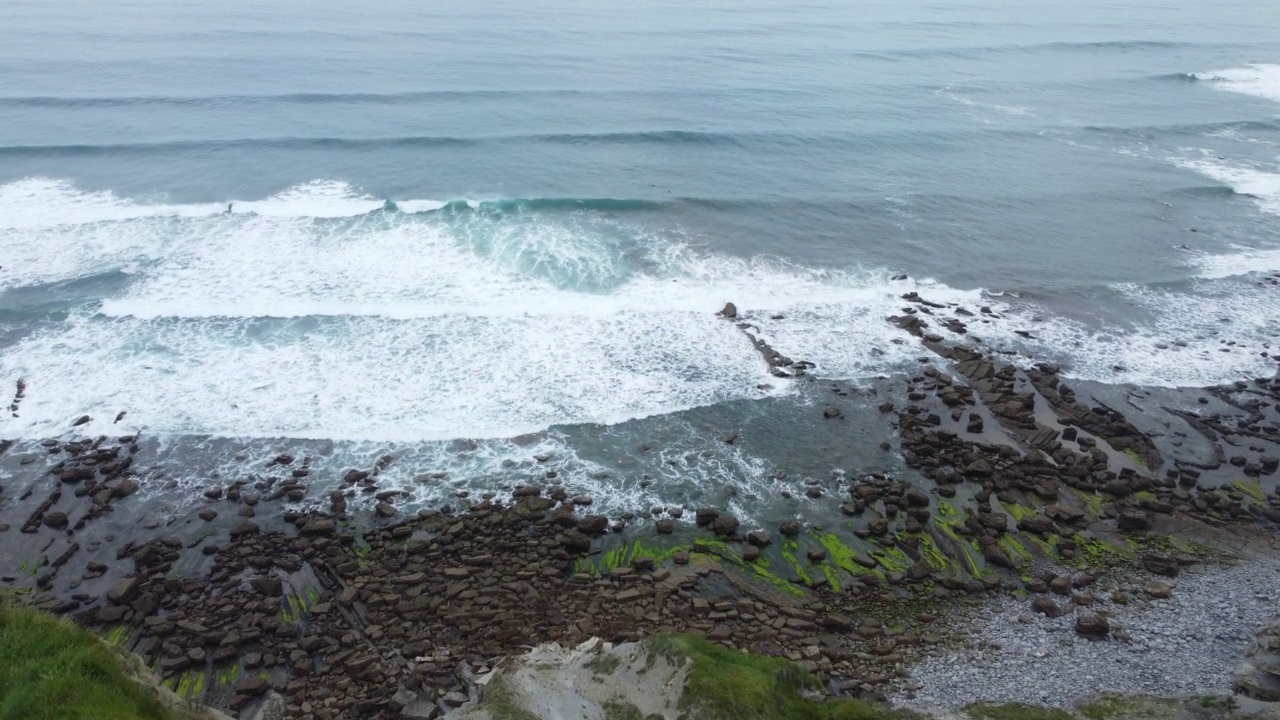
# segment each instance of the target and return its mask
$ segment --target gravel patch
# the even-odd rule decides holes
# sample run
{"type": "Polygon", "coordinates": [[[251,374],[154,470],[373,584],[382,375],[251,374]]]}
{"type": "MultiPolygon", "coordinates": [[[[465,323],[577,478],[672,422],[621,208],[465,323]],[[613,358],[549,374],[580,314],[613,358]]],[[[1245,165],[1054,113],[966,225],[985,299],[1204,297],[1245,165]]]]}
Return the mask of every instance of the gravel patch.
{"type": "MultiPolygon", "coordinates": [[[[1223,695],[1232,692],[1232,681],[1244,649],[1259,627],[1280,612],[1280,560],[1270,559],[1182,574],[1177,580],[1161,579],[1175,586],[1169,599],[1143,599],[1141,587],[1154,576],[1100,584],[1083,590],[1097,598],[1096,604],[1053,619],[1031,612],[1031,600],[1004,599],[979,612],[972,620],[975,634],[965,649],[943,649],[915,667],[889,698],[895,703],[927,712],[962,706],[980,700],[999,702],[1018,701],[1066,708],[1079,697],[1105,691],[1170,696],[1223,695]],[[1109,615],[1113,636],[1094,642],[1075,633],[1076,617],[1099,612],[1109,615]],[[1116,589],[1130,593],[1129,605],[1114,604],[1110,599],[1116,589]]],[[[1070,599],[1054,596],[1059,603],[1070,607],[1070,599]]]]}

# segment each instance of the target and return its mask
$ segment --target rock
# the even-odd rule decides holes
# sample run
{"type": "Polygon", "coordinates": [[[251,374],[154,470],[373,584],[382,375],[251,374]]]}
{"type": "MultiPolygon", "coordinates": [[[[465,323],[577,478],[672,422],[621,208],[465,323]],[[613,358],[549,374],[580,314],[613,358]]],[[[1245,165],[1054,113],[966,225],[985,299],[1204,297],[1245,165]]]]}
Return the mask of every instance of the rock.
{"type": "Polygon", "coordinates": [[[719,512],[712,508],[698,508],[695,514],[695,522],[698,527],[705,527],[713,524],[719,516],[719,512]]]}
{"type": "Polygon", "coordinates": [[[1073,584],[1071,578],[1067,576],[1056,576],[1049,584],[1049,589],[1054,593],[1058,595],[1065,596],[1071,593],[1073,584]]]}
{"type": "Polygon", "coordinates": [[[1151,519],[1149,514],[1145,512],[1130,509],[1120,511],[1117,515],[1117,525],[1120,530],[1125,531],[1139,531],[1148,530],[1151,526],[1151,519]]]}
{"type": "Polygon", "coordinates": [[[1170,597],[1173,589],[1173,585],[1160,581],[1153,581],[1144,585],[1143,590],[1149,597],[1157,599],[1166,599],[1170,597]]]}
{"type": "Polygon", "coordinates": [[[780,526],[779,531],[782,535],[790,537],[798,535],[800,531],[800,526],[798,521],[785,521],[780,526]]]}
{"type": "Polygon", "coordinates": [[[580,532],[590,535],[599,535],[604,533],[608,528],[608,519],[602,515],[586,515],[577,522],[577,527],[580,532]]]}
{"type": "Polygon", "coordinates": [[[997,545],[992,544],[983,549],[983,556],[985,561],[990,564],[1008,569],[1013,569],[1015,565],[1005,552],[997,545]]]}
{"type": "Polygon", "coordinates": [[[79,418],[73,423],[73,427],[77,427],[82,426],[91,422],[91,416],[85,415],[79,418]]]}
{"type": "Polygon", "coordinates": [[[1154,574],[1166,577],[1174,577],[1178,576],[1180,569],[1179,564],[1177,560],[1168,556],[1152,554],[1147,554],[1142,557],[1141,562],[1143,567],[1148,571],[1154,574]]]}
{"type": "Polygon", "coordinates": [[[110,587],[106,593],[106,597],[112,602],[118,604],[126,604],[130,602],[137,596],[139,583],[139,577],[126,577],[117,581],[110,587]]]}
{"type": "Polygon", "coordinates": [[[655,524],[656,531],[660,534],[672,534],[675,529],[675,522],[670,519],[658,520],[655,524]]]}
{"type": "Polygon", "coordinates": [[[840,417],[842,416],[842,411],[838,408],[834,406],[827,406],[824,410],[823,414],[824,418],[830,419],[840,417]]]}
{"type": "Polygon", "coordinates": [[[762,548],[767,546],[771,543],[771,539],[768,533],[760,530],[749,532],[747,538],[748,543],[757,547],[762,548]]]}
{"type": "Polygon", "coordinates": [[[258,696],[263,694],[271,687],[266,679],[253,675],[242,677],[236,684],[235,688],[237,694],[252,696],[258,696]]]}
{"type": "Polygon", "coordinates": [[[731,536],[736,532],[739,526],[739,521],[735,517],[726,515],[716,518],[712,525],[714,531],[717,535],[724,536],[731,536]]]}
{"type": "Polygon", "coordinates": [[[894,403],[890,402],[885,402],[878,405],[878,410],[882,413],[889,413],[894,411],[895,407],[894,403]]]}
{"type": "Polygon", "coordinates": [[[1017,527],[1022,530],[1042,535],[1048,535],[1055,532],[1056,529],[1051,519],[1042,515],[1030,515],[1025,517],[1017,523],[1017,527]]]}
{"type": "Polygon", "coordinates": [[[376,506],[375,510],[378,517],[387,518],[393,517],[397,513],[397,509],[392,505],[386,502],[379,502],[376,506]]]}
{"type": "Polygon", "coordinates": [[[1035,598],[1032,603],[1032,609],[1036,612],[1051,618],[1055,618],[1059,617],[1063,614],[1063,610],[1057,603],[1047,596],[1042,595],[1035,598]]]}
{"type": "Polygon", "coordinates": [[[583,533],[575,530],[568,530],[563,535],[563,543],[565,548],[571,552],[581,553],[591,550],[591,541],[589,537],[583,533]]]}
{"type": "Polygon", "coordinates": [[[1095,614],[1082,614],[1077,619],[1075,625],[1075,632],[1079,635],[1095,639],[1105,638],[1110,632],[1110,626],[1106,619],[1095,614]]]}
{"type": "Polygon", "coordinates": [[[250,586],[256,591],[261,594],[268,597],[278,597],[283,595],[283,584],[281,579],[276,577],[256,577],[249,581],[250,586]]]}
{"type": "Polygon", "coordinates": [[[825,560],[827,556],[826,549],[816,548],[808,551],[807,556],[810,562],[819,563],[825,560]]]}
{"type": "Polygon", "coordinates": [[[468,696],[457,691],[453,691],[446,694],[443,699],[444,703],[451,707],[457,708],[468,702],[468,696]]]}
{"type": "Polygon", "coordinates": [[[719,315],[727,319],[735,319],[738,313],[736,306],[733,302],[727,302],[723,308],[718,314],[719,315]]]}
{"type": "Polygon", "coordinates": [[[918,581],[923,580],[931,576],[933,572],[933,568],[924,560],[919,560],[912,564],[906,571],[906,577],[913,581],[918,581]]]}
{"type": "Polygon", "coordinates": [[[417,700],[417,695],[411,691],[401,687],[392,696],[389,702],[390,707],[393,712],[399,712],[413,703],[417,700]]]}
{"type": "Polygon", "coordinates": [[[52,529],[63,529],[67,527],[69,523],[67,515],[62,512],[55,511],[45,515],[43,521],[44,525],[52,529]]]}
{"type": "Polygon", "coordinates": [[[336,527],[335,521],[330,518],[312,518],[304,523],[300,529],[300,533],[304,535],[323,535],[333,533],[336,527]]]}
{"type": "Polygon", "coordinates": [[[743,560],[747,562],[753,562],[759,559],[761,555],[761,551],[759,547],[752,545],[748,545],[743,552],[743,560]]]}
{"type": "Polygon", "coordinates": [[[233,540],[239,538],[251,535],[256,535],[260,534],[260,529],[258,525],[249,520],[245,520],[233,527],[230,532],[230,535],[233,540]]]}
{"type": "Polygon", "coordinates": [[[206,522],[214,520],[217,516],[217,512],[210,508],[202,509],[198,514],[199,517],[206,522]]]}

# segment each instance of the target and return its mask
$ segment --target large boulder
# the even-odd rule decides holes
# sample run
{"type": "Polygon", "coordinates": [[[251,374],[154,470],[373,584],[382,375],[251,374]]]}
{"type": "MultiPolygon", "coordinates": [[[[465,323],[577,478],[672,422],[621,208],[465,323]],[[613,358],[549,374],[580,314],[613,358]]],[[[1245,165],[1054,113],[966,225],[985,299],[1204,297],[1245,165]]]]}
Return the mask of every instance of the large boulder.
{"type": "Polygon", "coordinates": [[[1178,560],[1167,556],[1155,554],[1147,554],[1142,557],[1141,561],[1144,568],[1154,574],[1166,577],[1174,577],[1178,576],[1180,570],[1178,560]]]}
{"type": "Polygon", "coordinates": [[[712,524],[712,528],[717,535],[724,536],[731,536],[736,532],[740,523],[736,517],[725,515],[717,518],[712,524]]]}
{"type": "Polygon", "coordinates": [[[1120,511],[1117,515],[1117,525],[1120,530],[1131,532],[1148,530],[1151,526],[1151,518],[1149,514],[1142,511],[1130,509],[1120,511]]]}
{"type": "Polygon", "coordinates": [[[1104,618],[1095,614],[1082,614],[1077,619],[1075,626],[1075,632],[1079,635],[1092,639],[1099,639],[1104,638],[1110,634],[1110,627],[1108,621],[1104,618]]]}
{"type": "Polygon", "coordinates": [[[587,515],[578,520],[577,527],[580,532],[590,535],[596,535],[603,534],[608,528],[608,519],[603,515],[587,515]]]}

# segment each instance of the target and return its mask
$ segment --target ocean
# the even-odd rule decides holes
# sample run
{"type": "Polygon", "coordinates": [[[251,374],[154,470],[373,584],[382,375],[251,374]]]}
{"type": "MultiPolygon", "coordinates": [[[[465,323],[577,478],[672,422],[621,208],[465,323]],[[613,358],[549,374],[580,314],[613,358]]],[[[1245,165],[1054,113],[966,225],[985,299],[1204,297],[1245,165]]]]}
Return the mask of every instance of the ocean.
{"type": "Polygon", "coordinates": [[[69,434],[142,434],[150,459],[169,468],[143,491],[177,508],[214,477],[250,477],[282,450],[310,457],[318,483],[392,455],[381,482],[409,493],[408,505],[460,503],[525,482],[565,482],[613,513],[669,504],[717,503],[744,512],[798,513],[803,497],[774,508],[780,482],[902,469],[878,448],[890,429],[859,420],[916,365],[922,351],[886,321],[908,291],[1005,317],[978,333],[987,344],[1062,366],[1064,376],[1112,388],[1177,388],[1274,375],[1280,335],[1280,289],[1265,276],[1280,270],[1280,3],[1112,2],[704,2],[431,4],[59,2],[8,0],[0,10],[0,381],[6,405],[20,380],[26,390],[0,421],[0,435],[27,447],[69,434]],[[714,313],[731,300],[778,352],[815,363],[811,379],[775,379],[741,331],[714,313]],[[837,397],[851,422],[822,424],[822,407],[837,397]]]}

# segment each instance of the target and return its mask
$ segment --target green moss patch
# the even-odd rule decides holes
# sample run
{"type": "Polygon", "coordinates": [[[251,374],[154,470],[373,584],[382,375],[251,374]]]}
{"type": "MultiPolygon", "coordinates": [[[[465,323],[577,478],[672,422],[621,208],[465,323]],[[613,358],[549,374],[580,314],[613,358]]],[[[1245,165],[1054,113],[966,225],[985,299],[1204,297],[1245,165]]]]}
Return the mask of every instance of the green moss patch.
{"type": "Polygon", "coordinates": [[[1089,720],[1131,720],[1160,719],[1177,717],[1182,706],[1181,702],[1173,699],[1138,696],[1103,695],[1082,702],[1077,705],[1078,712],[1089,720]]]}
{"type": "Polygon", "coordinates": [[[12,604],[0,602],[0,720],[43,720],[91,718],[98,720],[135,720],[168,719],[170,715],[157,698],[127,678],[112,650],[96,636],[68,621],[12,604]]]}
{"type": "Polygon", "coordinates": [[[998,704],[984,703],[976,703],[963,708],[964,713],[974,720],[1076,720],[1075,716],[1065,710],[1015,703],[998,704]]]}
{"type": "Polygon", "coordinates": [[[849,699],[815,700],[805,693],[822,688],[820,680],[788,661],[728,649],[700,638],[684,635],[660,635],[648,640],[650,652],[665,656],[676,662],[690,662],[687,682],[680,702],[681,716],[701,720],[904,720],[921,718],[916,714],[849,699]]]}

